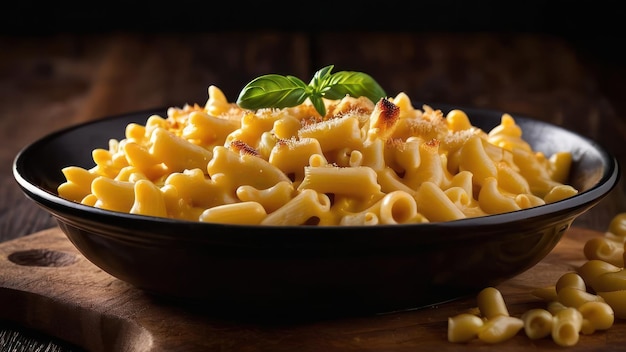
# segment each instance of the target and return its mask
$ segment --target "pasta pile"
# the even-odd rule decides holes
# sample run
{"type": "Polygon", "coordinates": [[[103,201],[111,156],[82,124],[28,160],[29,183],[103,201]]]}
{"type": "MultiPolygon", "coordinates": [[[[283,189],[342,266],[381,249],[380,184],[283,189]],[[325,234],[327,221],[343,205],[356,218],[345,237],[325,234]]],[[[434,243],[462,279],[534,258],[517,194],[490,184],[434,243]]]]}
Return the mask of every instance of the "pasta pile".
{"type": "Polygon", "coordinates": [[[523,312],[520,317],[510,316],[503,297],[496,288],[488,287],[478,293],[476,309],[449,317],[448,322],[448,341],[455,343],[466,343],[477,340],[490,344],[500,343],[515,337],[520,332],[532,340],[550,338],[559,346],[567,347],[576,345],[582,336],[591,335],[598,331],[604,331],[612,328],[616,319],[626,319],[626,272],[624,268],[626,253],[626,213],[619,213],[613,217],[604,236],[594,237],[586,241],[583,250],[586,261],[574,271],[564,273],[557,281],[555,285],[535,288],[531,293],[545,303],[545,307],[536,307],[523,312]]]}
{"type": "Polygon", "coordinates": [[[426,105],[419,109],[413,107],[409,97],[404,93],[374,102],[365,97],[325,100],[326,114],[322,117],[308,101],[294,107],[246,110],[229,101],[218,87],[210,85],[205,106],[195,104],[169,108],[166,117],[155,115],[147,117],[145,125],[129,123],[123,140],[111,139],[107,148],[92,150],[94,166],[88,169],[77,166],[64,167],[62,171],[67,181],[58,186],[58,194],[63,198],[102,209],[151,216],[195,221],[255,225],[365,225],[440,222],[514,211],[550,203],[575,195],[578,191],[566,183],[572,159],[569,152],[561,152],[548,156],[534,150],[522,139],[522,131],[510,114],[503,114],[499,125],[490,131],[484,131],[472,125],[466,113],[460,110],[450,111],[447,115],[426,105]]]}

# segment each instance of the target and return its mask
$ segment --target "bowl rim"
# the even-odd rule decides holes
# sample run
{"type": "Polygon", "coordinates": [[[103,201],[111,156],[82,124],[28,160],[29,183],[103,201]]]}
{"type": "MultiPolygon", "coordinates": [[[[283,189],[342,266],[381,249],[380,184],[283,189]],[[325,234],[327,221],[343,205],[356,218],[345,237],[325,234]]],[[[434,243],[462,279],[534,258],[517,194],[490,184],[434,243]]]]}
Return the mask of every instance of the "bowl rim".
{"type": "MultiPolygon", "coordinates": [[[[84,224],[93,223],[114,223],[113,227],[118,228],[124,227],[130,231],[140,229],[150,224],[159,223],[163,229],[184,225],[190,229],[228,229],[235,232],[250,230],[257,231],[260,227],[277,234],[303,235],[313,233],[317,236],[320,228],[335,235],[343,233],[350,233],[364,229],[381,228],[404,230],[432,229],[433,227],[454,229],[467,227],[485,229],[491,226],[507,223],[523,223],[533,219],[540,219],[550,214],[569,213],[581,213],[595,205],[615,187],[619,179],[621,171],[617,159],[612,155],[599,143],[578,133],[548,122],[532,118],[522,114],[508,113],[516,119],[545,125],[581,139],[593,147],[599,154],[605,167],[599,181],[591,187],[569,198],[540,206],[504,213],[461,219],[452,221],[411,224],[382,224],[373,226],[343,225],[317,226],[289,225],[269,225],[265,226],[219,223],[209,223],[187,220],[164,218],[113,211],[97,208],[67,200],[39,185],[35,184],[25,176],[28,166],[25,159],[40,145],[48,142],[76,129],[87,128],[110,119],[129,119],[141,116],[145,118],[154,113],[164,113],[167,108],[154,108],[107,116],[59,129],[48,134],[23,147],[16,155],[12,164],[13,177],[27,197],[62,221],[74,222],[73,217],[83,218],[84,224]],[[96,218],[101,221],[89,220],[96,218]]],[[[451,109],[461,109],[469,115],[476,114],[488,114],[500,117],[504,112],[494,109],[469,107],[449,104],[428,105],[436,109],[440,109],[445,112],[451,109]]],[[[211,235],[209,231],[204,235],[211,235]]]]}

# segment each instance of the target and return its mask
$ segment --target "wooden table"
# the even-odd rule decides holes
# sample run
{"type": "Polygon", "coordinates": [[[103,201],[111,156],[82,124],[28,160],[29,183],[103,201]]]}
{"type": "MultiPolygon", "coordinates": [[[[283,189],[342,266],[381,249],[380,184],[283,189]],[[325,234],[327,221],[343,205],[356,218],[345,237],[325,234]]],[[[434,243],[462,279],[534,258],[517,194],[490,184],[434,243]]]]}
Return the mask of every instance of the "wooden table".
{"type": "MultiPolygon", "coordinates": [[[[235,100],[241,87],[254,77],[271,72],[294,75],[308,81],[314,71],[330,63],[335,64],[337,70],[354,70],[370,73],[392,96],[404,90],[415,102],[456,104],[460,106],[484,107],[525,115],[560,125],[601,143],[625,166],[626,108],[623,90],[624,66],[592,45],[557,36],[538,33],[490,33],[368,32],[359,34],[348,32],[328,33],[262,31],[258,32],[195,32],[163,34],[127,33],[56,34],[45,36],[0,36],[0,205],[0,242],[21,239],[44,230],[55,230],[56,222],[22,194],[12,176],[11,163],[20,148],[57,129],[105,116],[150,108],[206,102],[208,85],[214,84],[221,88],[230,100],[235,100]]],[[[626,210],[623,176],[621,182],[602,202],[574,222],[575,231],[596,233],[604,231],[613,215],[626,210]]],[[[393,335],[394,320],[410,316],[376,320],[378,325],[366,320],[358,323],[360,327],[370,329],[371,350],[377,350],[376,341],[393,335]]],[[[28,333],[19,327],[0,325],[0,340],[6,345],[27,341],[28,333]]],[[[347,322],[338,321],[318,324],[317,329],[345,329],[347,322]]],[[[49,336],[37,338],[32,344],[49,345],[49,336]]],[[[397,350],[412,350],[409,345],[398,343],[397,350]]],[[[626,344],[626,339],[613,334],[611,338],[626,344]]],[[[547,344],[535,348],[555,348],[547,344]]],[[[433,313],[432,317],[441,317],[441,313],[433,313]]]]}

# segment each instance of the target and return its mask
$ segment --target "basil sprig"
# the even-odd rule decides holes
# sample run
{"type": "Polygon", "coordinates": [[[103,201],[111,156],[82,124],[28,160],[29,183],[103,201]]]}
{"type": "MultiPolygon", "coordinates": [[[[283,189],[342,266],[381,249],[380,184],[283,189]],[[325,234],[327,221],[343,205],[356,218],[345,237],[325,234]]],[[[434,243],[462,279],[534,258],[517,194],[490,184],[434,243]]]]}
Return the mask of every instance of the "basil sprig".
{"type": "Polygon", "coordinates": [[[329,65],[316,72],[308,85],[297,77],[287,75],[269,74],[258,77],[247,84],[241,91],[237,100],[237,104],[244,109],[279,108],[292,107],[301,104],[308,98],[320,115],[324,116],[327,112],[322,98],[333,99],[341,99],[348,95],[355,97],[365,96],[375,103],[382,98],[386,97],[386,93],[372,77],[362,72],[346,71],[331,73],[335,65],[329,65]]]}

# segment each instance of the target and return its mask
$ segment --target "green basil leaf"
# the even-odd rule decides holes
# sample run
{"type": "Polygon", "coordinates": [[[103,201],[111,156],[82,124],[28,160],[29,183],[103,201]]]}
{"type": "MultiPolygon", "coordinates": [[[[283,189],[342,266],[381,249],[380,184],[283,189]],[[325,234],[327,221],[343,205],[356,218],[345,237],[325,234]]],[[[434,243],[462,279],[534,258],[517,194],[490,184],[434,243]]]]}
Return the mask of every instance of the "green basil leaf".
{"type": "Polygon", "coordinates": [[[376,103],[382,98],[386,97],[386,93],[378,83],[370,76],[362,72],[346,71],[341,71],[332,75],[331,79],[328,82],[330,89],[325,92],[324,96],[329,99],[341,99],[348,95],[355,97],[365,96],[375,103],[376,103]]]}
{"type": "Polygon", "coordinates": [[[316,72],[308,85],[298,78],[293,76],[285,76],[274,74],[270,74],[258,77],[247,84],[242,90],[237,100],[237,104],[244,109],[279,108],[291,107],[301,104],[308,98],[320,115],[324,116],[326,112],[323,98],[338,100],[348,95],[355,97],[365,96],[376,103],[382,98],[386,97],[386,93],[371,76],[361,72],[343,71],[332,74],[333,65],[329,65],[316,72]]]}
{"type": "Polygon", "coordinates": [[[325,116],[326,114],[326,110],[325,105],[321,96],[317,95],[313,95],[309,97],[309,98],[312,104],[317,111],[321,116],[325,116]]]}
{"type": "Polygon", "coordinates": [[[332,77],[331,72],[335,65],[329,65],[317,71],[310,82],[309,85],[314,92],[320,93],[326,88],[328,88],[329,82],[332,77]]]}
{"type": "Polygon", "coordinates": [[[309,95],[309,88],[303,81],[293,76],[285,76],[274,74],[269,74],[258,77],[247,84],[242,90],[237,100],[237,104],[241,107],[245,109],[276,108],[292,107],[303,103],[309,95]]]}

